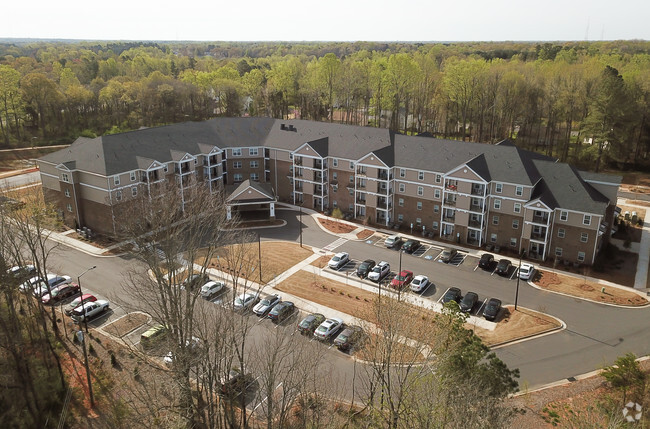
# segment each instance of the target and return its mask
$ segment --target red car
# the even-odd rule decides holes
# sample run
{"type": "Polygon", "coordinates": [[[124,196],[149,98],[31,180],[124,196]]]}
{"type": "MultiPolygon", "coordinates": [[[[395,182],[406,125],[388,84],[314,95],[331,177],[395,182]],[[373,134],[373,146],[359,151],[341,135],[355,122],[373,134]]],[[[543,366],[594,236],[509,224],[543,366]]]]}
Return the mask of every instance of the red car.
{"type": "Polygon", "coordinates": [[[413,272],[406,270],[402,270],[391,282],[391,286],[392,288],[400,290],[406,286],[412,281],[413,277],[413,272]]]}
{"type": "Polygon", "coordinates": [[[80,288],[77,284],[73,283],[68,283],[51,290],[50,294],[45,294],[41,299],[43,304],[53,304],[66,298],[74,295],[78,295],[80,288]]]}
{"type": "Polygon", "coordinates": [[[81,305],[83,301],[84,304],[97,301],[97,299],[94,295],[90,294],[84,294],[83,296],[75,298],[74,300],[65,307],[64,311],[66,315],[71,315],[73,310],[77,307],[81,305]]]}

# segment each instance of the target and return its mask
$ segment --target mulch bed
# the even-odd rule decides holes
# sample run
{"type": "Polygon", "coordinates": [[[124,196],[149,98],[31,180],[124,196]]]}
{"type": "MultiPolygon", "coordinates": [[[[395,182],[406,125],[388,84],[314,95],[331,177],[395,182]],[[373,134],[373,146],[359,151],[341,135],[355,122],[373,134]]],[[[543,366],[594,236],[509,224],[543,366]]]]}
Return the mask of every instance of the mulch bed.
{"type": "Polygon", "coordinates": [[[317,218],[318,222],[329,231],[333,233],[349,233],[357,229],[357,227],[346,224],[340,222],[321,218],[317,218]]]}
{"type": "Polygon", "coordinates": [[[120,338],[123,336],[145,324],[149,319],[148,315],[141,313],[131,313],[107,325],[103,329],[107,332],[120,338]]]}
{"type": "Polygon", "coordinates": [[[364,240],[368,238],[374,234],[374,231],[367,229],[365,229],[357,233],[357,238],[360,239],[364,240]]]}

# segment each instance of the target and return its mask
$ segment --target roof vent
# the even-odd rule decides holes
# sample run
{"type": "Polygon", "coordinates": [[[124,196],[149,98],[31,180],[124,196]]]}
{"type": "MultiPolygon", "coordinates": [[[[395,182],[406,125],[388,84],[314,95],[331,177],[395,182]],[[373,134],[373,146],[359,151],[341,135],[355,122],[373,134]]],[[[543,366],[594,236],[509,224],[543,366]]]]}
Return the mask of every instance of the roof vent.
{"type": "Polygon", "coordinates": [[[280,124],[280,129],[282,130],[286,130],[286,125],[283,123],[280,124]]]}
{"type": "Polygon", "coordinates": [[[294,131],[294,132],[298,130],[293,126],[295,125],[289,124],[288,126],[288,130],[290,131],[294,131]]]}

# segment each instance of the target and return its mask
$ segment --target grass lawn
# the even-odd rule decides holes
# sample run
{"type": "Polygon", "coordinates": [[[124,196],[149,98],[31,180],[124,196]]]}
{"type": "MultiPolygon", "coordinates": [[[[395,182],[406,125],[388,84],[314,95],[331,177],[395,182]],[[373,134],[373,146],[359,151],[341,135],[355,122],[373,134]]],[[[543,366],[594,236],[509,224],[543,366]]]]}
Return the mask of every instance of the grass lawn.
{"type": "Polygon", "coordinates": [[[311,265],[321,268],[323,268],[327,267],[328,261],[332,258],[329,256],[322,256],[312,262],[311,265]]]}
{"type": "Polygon", "coordinates": [[[469,322],[466,326],[474,331],[483,341],[487,346],[498,344],[541,333],[559,328],[561,325],[556,319],[542,313],[525,308],[520,307],[514,312],[514,306],[505,306],[502,311],[502,315],[493,331],[486,330],[479,327],[474,327],[469,322]]]}
{"type": "Polygon", "coordinates": [[[543,289],[558,292],[577,297],[589,299],[599,302],[629,306],[642,306],[648,303],[647,299],[631,291],[619,288],[605,286],[605,292],[601,292],[603,285],[587,281],[583,278],[564,275],[540,270],[539,277],[534,282],[543,289]]]}

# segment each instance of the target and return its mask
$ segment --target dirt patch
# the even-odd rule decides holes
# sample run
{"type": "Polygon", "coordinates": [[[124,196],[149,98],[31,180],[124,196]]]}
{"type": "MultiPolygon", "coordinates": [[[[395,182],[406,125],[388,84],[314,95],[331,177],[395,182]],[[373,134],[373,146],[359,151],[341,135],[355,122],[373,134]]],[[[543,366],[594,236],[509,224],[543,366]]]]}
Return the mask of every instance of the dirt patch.
{"type": "Polygon", "coordinates": [[[143,325],[150,319],[146,314],[140,313],[130,313],[116,321],[112,322],[102,328],[108,333],[121,338],[125,335],[143,325]]]}
{"type": "Polygon", "coordinates": [[[325,228],[329,231],[336,234],[341,233],[349,233],[358,228],[357,227],[340,222],[322,218],[317,218],[318,222],[325,228]]]}
{"type": "Polygon", "coordinates": [[[525,308],[518,307],[517,311],[514,311],[514,306],[505,306],[499,319],[495,329],[491,331],[478,327],[474,327],[469,323],[465,325],[470,329],[474,329],[474,331],[483,341],[488,346],[507,342],[556,329],[562,326],[556,319],[545,314],[525,308]]]}
{"type": "Polygon", "coordinates": [[[365,229],[361,231],[356,235],[358,239],[364,240],[368,238],[374,234],[374,231],[367,229],[365,229]]]}
{"type": "Polygon", "coordinates": [[[319,268],[326,268],[329,261],[331,258],[328,256],[321,256],[310,264],[319,268]]]}
{"type": "Polygon", "coordinates": [[[547,271],[540,270],[534,282],[541,288],[577,297],[589,299],[597,302],[615,304],[625,306],[642,306],[648,303],[646,299],[636,293],[619,288],[605,286],[602,293],[603,286],[595,283],[586,281],[584,278],[573,277],[547,271]]]}
{"type": "MultiPolygon", "coordinates": [[[[391,361],[396,364],[402,364],[423,362],[427,359],[422,353],[415,348],[400,342],[391,343],[392,352],[391,353],[391,361]]],[[[381,349],[383,341],[378,338],[376,334],[371,333],[361,349],[354,353],[357,358],[367,361],[371,361],[381,355],[373,349],[379,346],[381,349]]]]}
{"type": "Polygon", "coordinates": [[[353,286],[348,286],[343,283],[321,277],[315,274],[300,270],[275,287],[277,289],[289,293],[296,296],[354,316],[359,317],[363,314],[368,314],[371,308],[372,302],[378,295],[353,286]]]}

